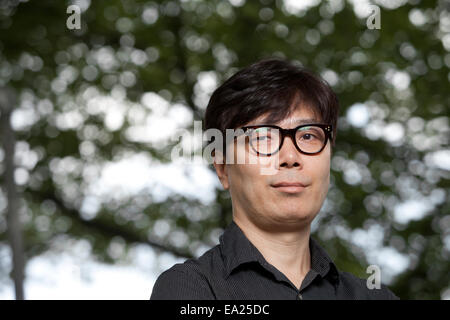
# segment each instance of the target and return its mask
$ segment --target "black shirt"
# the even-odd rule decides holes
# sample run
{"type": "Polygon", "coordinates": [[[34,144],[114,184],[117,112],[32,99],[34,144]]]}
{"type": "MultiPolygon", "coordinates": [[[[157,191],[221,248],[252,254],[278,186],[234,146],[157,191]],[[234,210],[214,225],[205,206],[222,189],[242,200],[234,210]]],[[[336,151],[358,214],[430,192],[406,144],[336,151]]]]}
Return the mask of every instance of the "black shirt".
{"type": "Polygon", "coordinates": [[[382,284],[380,289],[368,289],[365,279],[358,278],[349,273],[339,271],[324,249],[311,237],[309,244],[311,259],[311,268],[305,277],[299,289],[282,273],[272,265],[268,263],[260,252],[246,237],[234,220],[226,229],[224,233],[220,238],[220,244],[209,250],[197,259],[190,259],[181,264],[176,264],[159,276],[153,288],[150,300],[210,300],[214,299],[225,300],[277,300],[318,299],[400,299],[382,284]]]}

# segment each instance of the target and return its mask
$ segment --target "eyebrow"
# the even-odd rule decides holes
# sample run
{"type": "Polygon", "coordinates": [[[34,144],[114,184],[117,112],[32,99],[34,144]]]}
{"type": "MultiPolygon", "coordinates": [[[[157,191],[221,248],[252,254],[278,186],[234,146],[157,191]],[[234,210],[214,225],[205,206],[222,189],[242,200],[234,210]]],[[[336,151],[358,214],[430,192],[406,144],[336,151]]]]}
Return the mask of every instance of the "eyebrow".
{"type": "MultiPolygon", "coordinates": [[[[314,118],[309,118],[307,119],[295,119],[292,123],[300,125],[304,124],[319,123],[321,122],[314,118]]],[[[266,124],[271,125],[275,125],[275,123],[270,123],[263,120],[262,119],[261,123],[254,124],[257,125],[266,124]]]]}
{"type": "Polygon", "coordinates": [[[315,123],[319,123],[321,122],[314,118],[310,118],[308,119],[297,119],[292,123],[299,124],[304,124],[315,123]]]}

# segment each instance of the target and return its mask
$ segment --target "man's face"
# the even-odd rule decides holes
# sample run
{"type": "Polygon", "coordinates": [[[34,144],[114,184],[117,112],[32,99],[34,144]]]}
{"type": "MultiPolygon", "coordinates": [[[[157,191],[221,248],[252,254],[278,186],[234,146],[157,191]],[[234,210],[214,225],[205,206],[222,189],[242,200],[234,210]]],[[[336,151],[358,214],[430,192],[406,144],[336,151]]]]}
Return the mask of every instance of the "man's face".
{"type": "MultiPolygon", "coordinates": [[[[258,157],[247,145],[234,142],[235,154],[239,152],[238,148],[246,148],[246,159],[245,164],[227,164],[221,165],[215,164],[216,171],[224,188],[230,190],[232,201],[234,217],[239,219],[244,217],[260,227],[272,230],[290,228],[295,229],[299,227],[309,225],[321,208],[328,191],[330,175],[330,140],[326,146],[319,154],[311,155],[300,154],[295,147],[294,143],[289,137],[285,137],[283,145],[279,152],[265,159],[265,168],[269,163],[272,175],[261,175],[263,165],[257,164],[249,158],[258,157]],[[284,182],[291,183],[301,183],[305,187],[280,187],[279,184],[284,182]]],[[[316,123],[321,122],[309,108],[298,108],[290,116],[275,124],[280,127],[288,129],[294,128],[299,125],[298,120],[312,119],[310,123],[316,123]]],[[[263,116],[245,125],[253,125],[266,124],[263,116]]],[[[228,148],[233,148],[232,143],[228,148]]]]}

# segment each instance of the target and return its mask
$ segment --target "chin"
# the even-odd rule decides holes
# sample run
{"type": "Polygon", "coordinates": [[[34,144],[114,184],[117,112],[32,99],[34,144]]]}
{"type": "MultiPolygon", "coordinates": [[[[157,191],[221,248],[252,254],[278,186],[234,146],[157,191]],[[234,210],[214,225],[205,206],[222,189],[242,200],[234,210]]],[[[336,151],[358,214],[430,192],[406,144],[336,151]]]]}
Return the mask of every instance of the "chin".
{"type": "Polygon", "coordinates": [[[276,213],[276,220],[282,223],[291,223],[293,224],[298,223],[303,224],[306,222],[311,221],[314,219],[315,215],[310,212],[296,209],[294,208],[286,209],[282,209],[280,208],[276,213]]]}

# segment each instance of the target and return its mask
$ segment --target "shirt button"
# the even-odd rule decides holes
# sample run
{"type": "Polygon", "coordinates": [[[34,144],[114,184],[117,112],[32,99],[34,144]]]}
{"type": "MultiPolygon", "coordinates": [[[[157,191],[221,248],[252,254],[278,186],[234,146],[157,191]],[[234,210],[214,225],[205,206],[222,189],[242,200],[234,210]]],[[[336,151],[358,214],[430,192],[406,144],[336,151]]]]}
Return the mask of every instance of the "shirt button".
{"type": "Polygon", "coordinates": [[[302,294],[300,292],[297,296],[297,300],[303,300],[302,294]]]}

